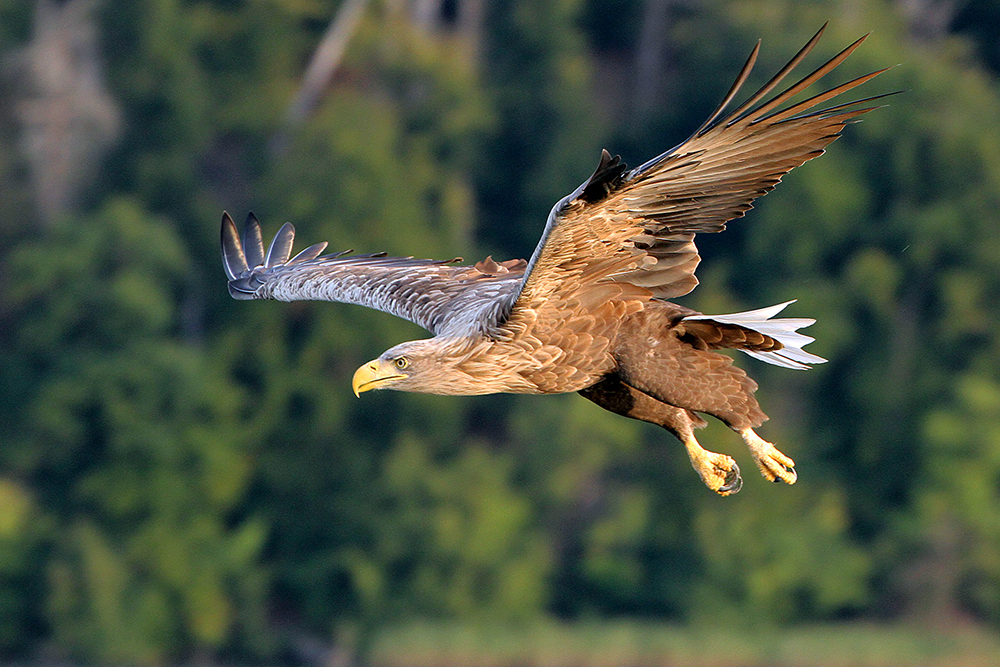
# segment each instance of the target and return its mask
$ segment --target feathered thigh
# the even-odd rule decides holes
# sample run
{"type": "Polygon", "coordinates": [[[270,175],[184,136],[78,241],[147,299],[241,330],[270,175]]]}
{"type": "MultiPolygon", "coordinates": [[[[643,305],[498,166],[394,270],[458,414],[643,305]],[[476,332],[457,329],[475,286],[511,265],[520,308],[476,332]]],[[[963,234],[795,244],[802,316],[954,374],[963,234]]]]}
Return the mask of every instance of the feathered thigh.
{"type": "Polygon", "coordinates": [[[653,301],[645,309],[628,317],[623,323],[613,344],[613,354],[617,364],[617,374],[622,382],[669,405],[686,410],[709,414],[721,420],[738,432],[758,426],[767,419],[754,396],[757,384],[726,355],[713,351],[688,332],[681,320],[694,312],[669,303],[653,301]]]}

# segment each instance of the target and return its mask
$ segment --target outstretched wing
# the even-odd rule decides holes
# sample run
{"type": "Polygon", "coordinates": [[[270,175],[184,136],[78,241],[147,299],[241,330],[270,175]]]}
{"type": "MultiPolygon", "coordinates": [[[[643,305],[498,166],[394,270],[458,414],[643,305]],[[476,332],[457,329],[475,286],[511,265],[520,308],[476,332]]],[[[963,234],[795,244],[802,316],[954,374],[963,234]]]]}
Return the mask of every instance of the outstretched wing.
{"type": "MultiPolygon", "coordinates": [[[[723,113],[749,75],[760,49],[758,43],[724,100],[700,128],[686,141],[632,171],[605,150],[597,170],[586,182],[554,207],[510,313],[516,324],[526,316],[519,312],[558,299],[580,300],[588,289],[607,291],[609,282],[646,291],[646,297],[670,298],[689,293],[697,284],[694,272],[700,260],[694,241],[696,233],[723,231],[726,221],[743,216],[754,200],[772,189],[786,172],[821,154],[850,121],[875,107],[858,106],[876,97],[827,106],[827,102],[880,74],[884,69],[852,80],[800,102],[786,106],[790,99],[839,65],[866,37],[859,39],[816,70],[771,98],[767,97],[808,54],[822,34],[825,24],[787,65],[737,109],[723,117],[723,113]]],[[[563,311],[565,319],[578,316],[571,307],[563,311]]]]}
{"type": "Polygon", "coordinates": [[[362,305],[405,318],[434,333],[474,333],[495,320],[500,309],[518,288],[526,263],[523,259],[498,263],[489,258],[473,266],[457,266],[456,260],[440,261],[393,257],[382,254],[347,256],[347,252],[321,255],[327,243],[316,244],[290,258],[295,228],[288,222],[281,228],[265,254],[259,222],[252,213],[248,216],[241,239],[230,216],[224,212],[222,220],[222,256],[231,294],[235,299],[316,300],[334,301],[362,305]]]}

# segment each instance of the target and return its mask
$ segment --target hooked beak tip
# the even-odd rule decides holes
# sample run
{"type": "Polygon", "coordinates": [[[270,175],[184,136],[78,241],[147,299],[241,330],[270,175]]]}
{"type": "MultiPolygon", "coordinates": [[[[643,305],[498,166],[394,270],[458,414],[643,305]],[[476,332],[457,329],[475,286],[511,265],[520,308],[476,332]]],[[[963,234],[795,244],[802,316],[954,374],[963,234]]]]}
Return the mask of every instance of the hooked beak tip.
{"type": "Polygon", "coordinates": [[[383,384],[385,380],[391,379],[382,369],[381,365],[377,360],[365,364],[358,368],[353,377],[352,382],[352,388],[356,397],[360,398],[360,393],[374,389],[383,384]]]}

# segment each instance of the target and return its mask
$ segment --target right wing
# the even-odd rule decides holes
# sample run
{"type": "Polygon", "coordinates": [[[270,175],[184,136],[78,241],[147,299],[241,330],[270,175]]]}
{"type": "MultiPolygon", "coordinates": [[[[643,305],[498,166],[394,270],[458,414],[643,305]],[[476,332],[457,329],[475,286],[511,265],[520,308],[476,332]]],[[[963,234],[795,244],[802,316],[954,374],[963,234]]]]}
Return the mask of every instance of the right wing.
{"type": "Polygon", "coordinates": [[[517,290],[526,264],[523,259],[498,263],[488,258],[473,266],[457,266],[454,261],[423,260],[406,257],[387,257],[384,253],[345,257],[350,251],[327,255],[320,255],[327,246],[325,242],[311,246],[290,259],[295,228],[288,222],[281,228],[265,254],[259,222],[252,213],[248,216],[241,239],[230,216],[224,212],[221,233],[223,262],[229,281],[230,295],[239,300],[272,299],[283,301],[322,300],[356,304],[376,309],[411,321],[435,334],[470,335],[482,330],[495,320],[510,294],[517,290]]]}

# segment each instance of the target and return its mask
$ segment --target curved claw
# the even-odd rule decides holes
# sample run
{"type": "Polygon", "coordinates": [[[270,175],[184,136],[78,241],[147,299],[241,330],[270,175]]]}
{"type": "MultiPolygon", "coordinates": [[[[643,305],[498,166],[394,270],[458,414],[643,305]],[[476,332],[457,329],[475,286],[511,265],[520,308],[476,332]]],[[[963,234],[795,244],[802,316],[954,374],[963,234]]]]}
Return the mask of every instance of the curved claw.
{"type": "Polygon", "coordinates": [[[775,470],[774,466],[770,467],[769,470],[774,476],[773,482],[776,483],[782,482],[790,485],[795,483],[797,480],[797,473],[794,467],[782,464],[779,464],[781,469],[775,470]]]}
{"type": "Polygon", "coordinates": [[[742,488],[742,480],[738,466],[732,458],[723,454],[708,451],[702,448],[694,437],[690,436],[684,443],[689,455],[692,465],[702,480],[709,489],[723,496],[735,494],[742,488]]]}
{"type": "Polygon", "coordinates": [[[741,490],[743,482],[738,465],[734,462],[731,469],[727,472],[723,486],[719,488],[716,492],[723,496],[727,496],[737,493],[741,490]]]}

